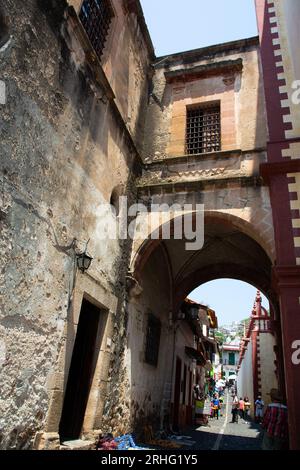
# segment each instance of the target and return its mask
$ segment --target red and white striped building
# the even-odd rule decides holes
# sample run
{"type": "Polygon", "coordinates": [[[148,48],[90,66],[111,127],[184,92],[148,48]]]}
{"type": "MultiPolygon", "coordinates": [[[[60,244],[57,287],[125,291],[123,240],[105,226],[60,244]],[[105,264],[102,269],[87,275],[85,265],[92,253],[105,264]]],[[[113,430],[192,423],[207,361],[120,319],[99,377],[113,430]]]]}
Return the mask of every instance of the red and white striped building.
{"type": "Polygon", "coordinates": [[[260,394],[266,405],[270,402],[270,388],[278,388],[278,375],[274,332],[273,331],[273,321],[270,315],[261,304],[261,295],[258,290],[252,312],[250,322],[245,335],[240,344],[240,354],[237,369],[238,374],[237,379],[237,385],[238,395],[243,397],[247,396],[252,404],[251,413],[253,416],[254,408],[253,404],[260,394]]]}

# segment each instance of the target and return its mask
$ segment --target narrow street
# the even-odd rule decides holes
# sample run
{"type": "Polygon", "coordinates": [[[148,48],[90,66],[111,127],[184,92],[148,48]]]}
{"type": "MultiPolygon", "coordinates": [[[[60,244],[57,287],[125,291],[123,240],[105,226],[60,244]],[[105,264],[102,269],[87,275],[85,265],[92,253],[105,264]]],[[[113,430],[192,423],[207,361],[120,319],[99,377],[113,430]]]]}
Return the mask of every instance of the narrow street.
{"type": "Polygon", "coordinates": [[[209,420],[209,427],[201,426],[188,433],[191,437],[196,442],[191,449],[198,450],[260,450],[261,444],[260,427],[256,424],[250,421],[248,423],[243,420],[239,419],[238,423],[231,423],[231,398],[228,394],[224,401],[223,416],[220,416],[218,420],[215,418],[209,420]]]}

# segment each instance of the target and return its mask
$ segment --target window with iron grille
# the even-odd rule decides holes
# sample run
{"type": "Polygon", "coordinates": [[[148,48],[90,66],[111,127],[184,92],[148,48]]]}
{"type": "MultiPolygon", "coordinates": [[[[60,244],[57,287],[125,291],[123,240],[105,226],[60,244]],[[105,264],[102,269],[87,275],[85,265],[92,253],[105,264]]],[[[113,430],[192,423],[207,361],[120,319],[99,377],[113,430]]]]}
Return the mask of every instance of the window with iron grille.
{"type": "Polygon", "coordinates": [[[82,23],[92,45],[99,59],[101,58],[112,19],[114,16],[113,10],[109,0],[84,0],[79,15],[79,17],[82,23]]]}
{"type": "Polygon", "coordinates": [[[210,106],[193,108],[187,109],[187,121],[186,144],[186,154],[198,154],[217,151],[221,151],[221,141],[220,108],[219,104],[215,104],[210,106]]]}
{"type": "Polygon", "coordinates": [[[154,316],[150,314],[148,317],[147,332],[146,338],[146,342],[145,361],[152,365],[157,366],[158,362],[159,350],[160,339],[161,329],[161,321],[154,316]]]}

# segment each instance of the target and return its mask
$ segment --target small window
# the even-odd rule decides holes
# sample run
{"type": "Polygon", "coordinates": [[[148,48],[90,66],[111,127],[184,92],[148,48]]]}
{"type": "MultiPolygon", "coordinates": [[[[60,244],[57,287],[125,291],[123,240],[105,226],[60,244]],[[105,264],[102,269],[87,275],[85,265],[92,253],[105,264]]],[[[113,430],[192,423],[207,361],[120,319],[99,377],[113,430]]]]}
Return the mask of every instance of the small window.
{"type": "Polygon", "coordinates": [[[146,344],[145,361],[149,364],[154,365],[152,366],[157,366],[158,362],[159,350],[160,339],[161,329],[161,321],[154,316],[150,314],[148,318],[147,331],[146,340],[146,344]]]}
{"type": "Polygon", "coordinates": [[[114,15],[110,0],[84,0],[79,15],[79,17],[94,49],[99,59],[101,58],[105,44],[112,19],[114,15]]]}
{"type": "Polygon", "coordinates": [[[220,104],[214,104],[209,106],[203,107],[191,108],[187,110],[187,122],[186,145],[186,154],[198,154],[219,151],[221,150],[220,113],[220,104]]]}

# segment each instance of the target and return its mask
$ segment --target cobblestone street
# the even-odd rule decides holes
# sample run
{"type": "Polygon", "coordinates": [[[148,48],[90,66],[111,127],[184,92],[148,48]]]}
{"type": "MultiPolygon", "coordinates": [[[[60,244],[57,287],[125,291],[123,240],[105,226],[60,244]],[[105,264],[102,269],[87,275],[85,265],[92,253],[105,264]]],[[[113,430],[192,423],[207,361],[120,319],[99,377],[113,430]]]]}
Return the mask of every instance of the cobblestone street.
{"type": "Polygon", "coordinates": [[[209,427],[200,427],[195,429],[188,433],[196,443],[191,449],[198,450],[260,450],[261,444],[260,427],[252,422],[246,422],[240,419],[238,423],[231,423],[231,398],[229,395],[224,401],[224,405],[223,416],[220,416],[218,420],[216,418],[209,420],[209,427]],[[225,407],[227,402],[227,407],[225,407]]]}

